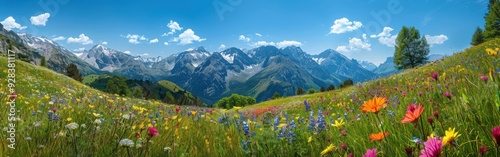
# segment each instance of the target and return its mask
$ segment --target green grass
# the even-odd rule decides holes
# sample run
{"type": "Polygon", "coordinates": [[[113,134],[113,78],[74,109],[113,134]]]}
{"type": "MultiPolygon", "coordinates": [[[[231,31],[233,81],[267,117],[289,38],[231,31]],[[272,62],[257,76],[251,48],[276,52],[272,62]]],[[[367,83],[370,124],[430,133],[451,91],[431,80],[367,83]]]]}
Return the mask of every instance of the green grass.
{"type": "MultiPolygon", "coordinates": [[[[5,130],[0,135],[0,156],[194,156],[320,156],[321,152],[331,144],[337,147],[324,156],[344,156],[351,153],[355,156],[362,156],[368,149],[377,148],[377,156],[407,156],[405,148],[411,148],[414,156],[419,156],[424,144],[418,145],[412,141],[413,137],[421,138],[423,143],[431,133],[443,139],[448,128],[453,128],[461,135],[456,138],[454,146],[445,146],[440,156],[480,156],[479,147],[483,146],[488,147],[485,156],[499,156],[500,153],[491,133],[492,128],[500,125],[500,112],[497,104],[500,104],[499,88],[500,80],[500,55],[490,56],[485,53],[486,48],[500,47],[500,40],[498,39],[465,50],[465,51],[415,69],[406,70],[398,74],[335,91],[276,99],[240,109],[225,110],[190,107],[180,107],[180,112],[176,112],[177,106],[165,104],[160,102],[125,98],[100,92],[53,71],[21,62],[16,63],[16,88],[18,96],[16,102],[18,121],[13,122],[16,126],[16,150],[9,149],[5,130]],[[363,113],[360,109],[365,101],[372,99],[375,95],[388,98],[387,106],[378,113],[363,113]],[[410,102],[423,105],[424,109],[417,123],[401,124],[402,119],[410,102]],[[318,119],[318,109],[324,114],[326,126],[321,131],[308,129],[310,118],[318,119]],[[391,132],[383,140],[371,142],[368,135],[383,131],[391,132]],[[132,140],[135,144],[133,148],[119,147],[119,141],[126,138],[132,140]],[[51,108],[55,108],[60,120],[49,120],[48,115],[51,108]],[[148,124],[159,130],[159,135],[152,137],[148,136],[148,124]],[[312,117],[305,110],[304,99],[311,103],[312,117]],[[74,122],[80,125],[76,130],[70,130],[64,126],[74,122]],[[346,123],[339,128],[331,125],[336,120],[342,120],[346,123]],[[249,134],[245,135],[243,121],[248,125],[249,134]],[[437,81],[430,77],[434,71],[439,75],[437,81]],[[434,118],[433,126],[427,122],[427,118],[434,118]],[[282,128],[274,129],[275,119],[282,128]],[[445,91],[451,93],[451,98],[444,96],[445,91]],[[282,129],[286,130],[285,136],[279,136],[282,129]],[[434,111],[439,111],[439,118],[433,115],[434,111]],[[480,75],[489,76],[485,82],[480,75]],[[103,120],[100,124],[94,123],[96,119],[103,120]],[[129,120],[123,115],[133,115],[129,120]],[[296,127],[291,127],[292,119],[296,127]],[[341,148],[344,143],[346,149],[341,148]]],[[[0,98],[7,101],[8,94],[6,80],[7,70],[0,70],[0,98]]],[[[0,105],[0,126],[8,126],[7,116],[9,109],[7,105],[0,105]]],[[[7,59],[0,56],[0,65],[7,65],[7,59]]]]}

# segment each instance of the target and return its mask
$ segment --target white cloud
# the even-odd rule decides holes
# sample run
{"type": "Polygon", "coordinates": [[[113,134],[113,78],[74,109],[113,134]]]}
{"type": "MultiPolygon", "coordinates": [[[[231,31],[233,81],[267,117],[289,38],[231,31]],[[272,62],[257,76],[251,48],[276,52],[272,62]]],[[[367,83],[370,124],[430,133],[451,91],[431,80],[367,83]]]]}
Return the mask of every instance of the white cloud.
{"type": "Polygon", "coordinates": [[[169,43],[167,42],[162,43],[165,45],[169,45],[169,43]]]}
{"type": "Polygon", "coordinates": [[[337,47],[336,50],[336,51],[346,53],[359,50],[361,49],[371,51],[371,44],[366,41],[366,40],[364,41],[358,38],[352,38],[349,40],[349,44],[347,46],[343,45],[337,47]]]}
{"type": "Polygon", "coordinates": [[[85,36],[85,34],[80,34],[78,38],[69,37],[67,40],[68,43],[79,43],[83,45],[93,44],[91,43],[93,43],[93,39],[92,41],[88,36],[85,36]]]}
{"type": "Polygon", "coordinates": [[[28,27],[26,26],[22,26],[18,23],[16,23],[15,19],[11,16],[10,16],[5,19],[3,20],[5,21],[0,22],[3,25],[4,29],[5,29],[9,31],[13,29],[14,28],[21,30],[25,29],[26,28],[28,27]]]}
{"type": "Polygon", "coordinates": [[[227,47],[223,44],[221,44],[219,48],[220,49],[225,49],[227,47]]]}
{"type": "Polygon", "coordinates": [[[59,36],[57,37],[50,39],[54,41],[64,40],[66,39],[66,38],[62,36],[59,36]]]}
{"type": "Polygon", "coordinates": [[[50,16],[50,14],[48,13],[43,13],[45,14],[41,14],[37,16],[31,16],[30,20],[31,22],[31,24],[38,26],[45,26],[47,21],[50,16]]]}
{"type": "Polygon", "coordinates": [[[148,43],[158,43],[160,41],[156,38],[149,41],[151,42],[148,43]]]}
{"type": "Polygon", "coordinates": [[[266,46],[273,46],[277,45],[273,42],[259,41],[253,44],[251,45],[255,47],[266,46]]]}
{"type": "Polygon", "coordinates": [[[149,56],[149,54],[147,53],[142,53],[144,54],[140,54],[140,56],[149,56]]]}
{"type": "Polygon", "coordinates": [[[349,47],[351,51],[354,50],[362,49],[370,51],[371,49],[371,44],[358,38],[351,38],[349,41],[349,47]]]}
{"type": "Polygon", "coordinates": [[[129,51],[124,51],[123,53],[127,54],[131,54],[131,52],[129,51]]]}
{"type": "Polygon", "coordinates": [[[143,41],[148,39],[146,37],[134,34],[127,34],[127,36],[124,36],[130,40],[128,42],[133,44],[137,44],[141,43],[138,41],[141,40],[143,41]]]}
{"type": "Polygon", "coordinates": [[[350,32],[356,30],[362,26],[362,23],[358,21],[348,21],[350,20],[344,17],[343,18],[337,19],[335,20],[333,26],[332,24],[330,34],[339,34],[347,32],[350,32]]]}
{"type": "Polygon", "coordinates": [[[170,21],[167,25],[168,28],[170,28],[170,32],[166,33],[165,33],[161,36],[166,36],[174,34],[176,31],[180,31],[184,28],[180,27],[180,26],[177,22],[170,20],[170,21]]]}
{"type": "Polygon", "coordinates": [[[277,42],[276,45],[278,48],[283,48],[289,46],[297,46],[297,47],[302,45],[301,42],[295,41],[283,40],[285,41],[277,42]]]}
{"type": "Polygon", "coordinates": [[[389,47],[394,47],[396,38],[397,38],[397,34],[395,35],[391,35],[391,32],[395,29],[393,29],[390,27],[384,27],[382,32],[377,35],[370,35],[370,38],[378,38],[379,43],[386,45],[389,47]]]}
{"type": "Polygon", "coordinates": [[[428,35],[425,35],[425,37],[427,41],[427,42],[430,46],[434,45],[443,44],[447,39],[448,41],[448,37],[445,35],[441,34],[441,35],[432,36],[428,35]]]}
{"type": "Polygon", "coordinates": [[[102,45],[106,45],[109,44],[105,41],[101,42],[102,45]]]}
{"type": "Polygon", "coordinates": [[[85,49],[83,46],[82,48],[75,49],[72,51],[84,51],[85,49]]]}
{"type": "Polygon", "coordinates": [[[199,36],[195,35],[195,33],[192,29],[188,29],[182,33],[177,37],[172,40],[172,41],[177,42],[182,45],[192,44],[194,40],[195,41],[200,42],[207,40],[204,38],[200,38],[199,36]]]}
{"type": "Polygon", "coordinates": [[[367,40],[367,35],[365,34],[362,35],[363,40],[367,40]]]}
{"type": "Polygon", "coordinates": [[[262,37],[263,36],[259,33],[255,33],[256,36],[262,37]]]}
{"type": "Polygon", "coordinates": [[[344,53],[348,53],[349,52],[349,48],[348,50],[347,46],[338,46],[336,49],[336,51],[344,53]]]}
{"type": "Polygon", "coordinates": [[[249,37],[245,37],[244,35],[240,35],[239,37],[239,41],[240,40],[248,42],[251,40],[249,37]]]}

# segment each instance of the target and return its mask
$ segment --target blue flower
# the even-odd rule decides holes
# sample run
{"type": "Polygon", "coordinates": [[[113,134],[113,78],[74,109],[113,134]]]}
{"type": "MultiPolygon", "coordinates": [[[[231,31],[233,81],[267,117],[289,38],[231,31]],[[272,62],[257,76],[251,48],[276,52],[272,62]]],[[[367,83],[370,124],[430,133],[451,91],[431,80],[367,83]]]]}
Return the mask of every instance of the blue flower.
{"type": "Polygon", "coordinates": [[[53,112],[51,111],[49,112],[48,113],[48,119],[49,121],[52,120],[53,112]]]}
{"type": "Polygon", "coordinates": [[[249,136],[249,127],[247,123],[248,122],[243,121],[242,125],[243,123],[243,127],[244,133],[248,138],[249,136]]]}
{"type": "Polygon", "coordinates": [[[321,131],[325,129],[326,123],[322,112],[320,111],[322,110],[318,110],[318,120],[317,124],[318,122],[318,128],[317,126],[318,131],[321,131]]]}
{"type": "Polygon", "coordinates": [[[395,116],[395,112],[391,110],[388,110],[388,116],[395,116]]]}
{"type": "Polygon", "coordinates": [[[277,115],[276,118],[274,120],[274,129],[275,131],[278,130],[277,126],[278,126],[280,122],[279,123],[279,118],[277,115]]]}
{"type": "Polygon", "coordinates": [[[248,151],[247,142],[244,140],[241,141],[243,149],[246,151],[248,151]]]}
{"type": "Polygon", "coordinates": [[[56,121],[60,119],[60,116],[57,114],[55,114],[53,120],[56,121]]]}
{"type": "Polygon", "coordinates": [[[306,113],[308,111],[310,111],[310,103],[306,100],[305,99],[304,104],[306,109],[306,113]]]}
{"type": "Polygon", "coordinates": [[[313,116],[313,111],[310,111],[309,121],[308,130],[312,131],[313,129],[314,131],[315,126],[316,126],[314,117],[313,116]]]}

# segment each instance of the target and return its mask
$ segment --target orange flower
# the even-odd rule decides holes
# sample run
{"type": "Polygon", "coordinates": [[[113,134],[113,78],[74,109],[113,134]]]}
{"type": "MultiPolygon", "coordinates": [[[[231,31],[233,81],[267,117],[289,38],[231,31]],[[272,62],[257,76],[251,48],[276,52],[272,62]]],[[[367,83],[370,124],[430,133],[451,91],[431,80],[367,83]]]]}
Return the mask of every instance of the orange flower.
{"type": "Polygon", "coordinates": [[[407,111],[404,118],[404,119],[400,122],[404,124],[405,123],[412,123],[419,119],[420,116],[423,111],[424,108],[419,104],[415,109],[411,110],[407,110],[407,111]]]}
{"type": "Polygon", "coordinates": [[[378,132],[380,133],[371,133],[373,134],[369,135],[370,140],[371,138],[371,142],[376,141],[374,140],[379,141],[380,141],[385,137],[389,135],[389,132],[385,132],[385,136],[383,132],[378,132]]]}
{"type": "Polygon", "coordinates": [[[375,96],[373,99],[369,100],[362,105],[361,110],[364,112],[371,112],[377,114],[381,108],[386,106],[387,98],[383,97],[379,97],[375,96]]]}

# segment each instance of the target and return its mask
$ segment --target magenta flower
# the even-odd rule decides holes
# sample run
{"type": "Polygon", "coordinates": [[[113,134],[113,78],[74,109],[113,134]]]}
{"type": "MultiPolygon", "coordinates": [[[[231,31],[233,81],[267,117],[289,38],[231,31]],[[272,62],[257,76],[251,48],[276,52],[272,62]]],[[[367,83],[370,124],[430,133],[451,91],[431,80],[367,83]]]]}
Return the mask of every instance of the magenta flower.
{"type": "Polygon", "coordinates": [[[175,109],[177,113],[182,109],[179,107],[178,107],[175,109]]]}
{"type": "Polygon", "coordinates": [[[439,111],[437,110],[433,112],[434,117],[437,119],[438,119],[439,115],[439,111]]]}
{"type": "Polygon", "coordinates": [[[480,79],[486,82],[488,81],[488,76],[484,76],[482,75],[481,74],[480,79]]]}
{"type": "Polygon", "coordinates": [[[444,95],[445,96],[450,99],[451,99],[451,94],[449,92],[445,92],[444,95]]]}
{"type": "Polygon", "coordinates": [[[150,137],[157,136],[158,136],[158,130],[153,127],[149,127],[148,130],[148,134],[150,137]]]}
{"type": "Polygon", "coordinates": [[[363,157],[376,157],[377,148],[375,148],[367,150],[365,154],[364,153],[363,157]]]}
{"type": "Polygon", "coordinates": [[[486,146],[481,146],[479,150],[480,150],[481,156],[485,156],[483,155],[485,154],[487,150],[486,146]]]}
{"type": "Polygon", "coordinates": [[[492,130],[492,134],[494,138],[494,140],[498,147],[499,145],[500,147],[500,126],[496,126],[498,127],[494,127],[492,130]]]}
{"type": "Polygon", "coordinates": [[[57,108],[52,108],[51,110],[55,113],[57,110],[57,108]]]}
{"type": "Polygon", "coordinates": [[[435,80],[439,79],[438,78],[438,73],[437,72],[433,72],[431,75],[431,77],[435,80]]]}
{"type": "Polygon", "coordinates": [[[420,157],[439,157],[441,153],[442,147],[442,141],[437,138],[439,137],[437,137],[429,139],[427,142],[424,142],[425,149],[421,150],[421,154],[420,157]]]}
{"type": "Polygon", "coordinates": [[[418,92],[418,95],[421,96],[422,94],[422,92],[418,92]]]}

